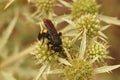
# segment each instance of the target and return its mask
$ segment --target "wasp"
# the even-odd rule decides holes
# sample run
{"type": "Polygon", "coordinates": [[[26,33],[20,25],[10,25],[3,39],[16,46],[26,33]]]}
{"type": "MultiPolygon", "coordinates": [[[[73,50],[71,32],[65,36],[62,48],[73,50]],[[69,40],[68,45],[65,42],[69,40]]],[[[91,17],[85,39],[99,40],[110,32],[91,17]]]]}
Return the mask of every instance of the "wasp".
{"type": "Polygon", "coordinates": [[[47,29],[43,29],[38,35],[38,40],[39,40],[43,39],[43,42],[41,43],[44,43],[44,39],[46,39],[48,40],[47,45],[48,45],[48,49],[51,48],[51,50],[52,50],[56,52],[61,52],[62,50],[62,41],[60,36],[63,34],[60,32],[58,33],[54,26],[54,25],[51,20],[47,19],[43,19],[44,24],[46,28],[47,29]],[[50,45],[51,45],[51,46],[50,47],[50,45]]]}

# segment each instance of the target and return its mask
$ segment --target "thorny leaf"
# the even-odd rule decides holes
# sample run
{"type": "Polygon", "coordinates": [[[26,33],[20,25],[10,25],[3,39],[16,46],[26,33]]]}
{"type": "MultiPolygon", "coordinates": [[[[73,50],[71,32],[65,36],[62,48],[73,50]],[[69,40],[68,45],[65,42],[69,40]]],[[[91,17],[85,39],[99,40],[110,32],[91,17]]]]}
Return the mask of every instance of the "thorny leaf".
{"type": "Polygon", "coordinates": [[[47,67],[47,65],[43,65],[40,69],[38,74],[37,77],[33,80],[39,80],[39,79],[42,75],[47,67]]]}
{"type": "Polygon", "coordinates": [[[107,16],[103,15],[99,15],[99,19],[109,24],[111,24],[120,25],[120,20],[116,19],[118,18],[107,16]]]}
{"type": "Polygon", "coordinates": [[[78,40],[79,40],[82,33],[83,32],[79,32],[79,34],[78,34],[73,38],[72,42],[73,44],[78,40]]]}
{"type": "Polygon", "coordinates": [[[103,33],[99,31],[99,33],[98,31],[99,35],[105,39],[107,39],[107,36],[103,33]]]}
{"type": "Polygon", "coordinates": [[[69,60],[72,60],[72,58],[70,54],[66,48],[64,48],[66,54],[69,60]]]}
{"type": "Polygon", "coordinates": [[[84,30],[82,40],[80,45],[79,56],[79,57],[83,59],[86,48],[86,30],[84,30]]]}
{"type": "Polygon", "coordinates": [[[107,26],[103,26],[101,29],[101,31],[103,31],[110,27],[110,25],[105,25],[107,26]]]}
{"type": "Polygon", "coordinates": [[[52,70],[46,73],[47,74],[58,74],[63,73],[63,69],[54,69],[56,70],[52,70]]]}
{"type": "Polygon", "coordinates": [[[108,72],[120,67],[120,65],[114,65],[112,66],[106,66],[100,67],[95,69],[94,72],[95,74],[99,73],[103,73],[108,72]]]}
{"type": "Polygon", "coordinates": [[[59,60],[59,62],[63,63],[63,64],[71,66],[71,64],[65,59],[61,58],[57,59],[59,60]]]}
{"type": "Polygon", "coordinates": [[[15,0],[9,0],[9,1],[4,8],[5,9],[9,7],[15,0]]]}

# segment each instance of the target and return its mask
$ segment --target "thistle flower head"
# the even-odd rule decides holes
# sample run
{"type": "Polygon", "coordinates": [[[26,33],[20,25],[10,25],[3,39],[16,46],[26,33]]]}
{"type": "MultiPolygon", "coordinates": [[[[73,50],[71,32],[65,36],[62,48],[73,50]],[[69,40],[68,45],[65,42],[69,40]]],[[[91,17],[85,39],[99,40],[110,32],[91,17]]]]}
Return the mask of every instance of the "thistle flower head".
{"type": "Polygon", "coordinates": [[[87,59],[90,60],[97,58],[97,60],[101,60],[105,58],[106,58],[108,52],[107,52],[106,48],[108,47],[104,45],[101,43],[96,42],[94,43],[91,45],[90,44],[86,50],[87,59]]]}
{"type": "Polygon", "coordinates": [[[71,11],[73,12],[71,13],[73,18],[76,18],[74,19],[78,18],[83,15],[88,14],[94,14],[98,12],[98,6],[95,0],[74,0],[72,4],[71,11]]]}
{"type": "Polygon", "coordinates": [[[52,52],[53,51],[48,50],[48,49],[47,45],[43,45],[45,44],[41,45],[41,43],[43,42],[39,41],[37,42],[36,43],[36,47],[34,51],[32,53],[35,57],[38,64],[48,64],[52,62],[52,61],[56,61],[57,59],[57,55],[52,52]]]}
{"type": "Polygon", "coordinates": [[[68,38],[64,38],[63,41],[63,46],[67,48],[71,48],[71,40],[68,38]]]}
{"type": "Polygon", "coordinates": [[[53,7],[56,5],[56,0],[35,0],[36,6],[37,7],[39,12],[44,14],[48,14],[47,15],[52,12],[53,7]]]}
{"type": "Polygon", "coordinates": [[[92,68],[86,61],[78,59],[74,59],[76,60],[72,60],[71,63],[72,66],[68,66],[65,68],[65,72],[66,80],[90,80],[92,75],[93,69],[92,68]]]}
{"type": "Polygon", "coordinates": [[[79,49],[79,46],[75,44],[77,43],[75,43],[69,38],[64,38],[63,41],[63,48],[67,50],[67,51],[68,52],[64,51],[65,55],[66,53],[70,55],[71,56],[67,57],[69,58],[69,57],[74,58],[78,56],[77,54],[79,49]]]}
{"type": "MultiPolygon", "coordinates": [[[[56,52],[50,49],[52,48],[50,46],[48,50],[48,45],[47,44],[48,40],[45,40],[43,44],[42,45],[42,41],[37,41],[36,43],[36,47],[32,53],[35,57],[38,64],[50,64],[52,62],[57,61],[59,57],[66,57],[64,50],[60,52],[56,52]]],[[[69,38],[64,38],[66,39],[63,39],[63,43],[62,47],[68,49],[66,50],[71,51],[71,41],[67,39],[69,38]]]]}
{"type": "Polygon", "coordinates": [[[87,36],[87,37],[92,38],[97,36],[98,35],[98,31],[100,31],[100,22],[97,18],[97,15],[96,15],[86,14],[88,15],[84,15],[79,18],[77,24],[75,25],[79,28],[78,29],[80,32],[85,30],[86,28],[87,32],[87,34],[86,32],[87,36]]]}

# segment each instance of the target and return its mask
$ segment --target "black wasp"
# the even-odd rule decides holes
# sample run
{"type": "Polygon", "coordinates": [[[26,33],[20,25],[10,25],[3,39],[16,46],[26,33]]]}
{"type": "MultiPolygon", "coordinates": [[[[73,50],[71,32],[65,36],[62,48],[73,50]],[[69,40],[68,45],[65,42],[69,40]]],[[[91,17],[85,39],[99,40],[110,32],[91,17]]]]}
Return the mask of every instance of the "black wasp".
{"type": "Polygon", "coordinates": [[[46,29],[44,31],[44,29],[38,34],[38,38],[39,40],[43,39],[43,43],[45,38],[48,39],[48,44],[47,42],[48,48],[49,50],[49,46],[53,51],[57,52],[61,52],[62,50],[62,42],[60,36],[62,35],[61,32],[57,33],[57,31],[54,26],[52,22],[50,21],[52,20],[47,19],[43,19],[43,21],[45,25],[46,29]],[[50,46],[51,44],[51,48],[50,46]]]}

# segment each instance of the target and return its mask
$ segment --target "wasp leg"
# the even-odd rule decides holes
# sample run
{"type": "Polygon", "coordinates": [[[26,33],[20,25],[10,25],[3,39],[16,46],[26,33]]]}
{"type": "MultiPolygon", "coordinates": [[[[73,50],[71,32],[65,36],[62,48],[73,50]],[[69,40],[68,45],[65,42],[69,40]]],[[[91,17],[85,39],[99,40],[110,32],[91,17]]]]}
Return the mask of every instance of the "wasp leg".
{"type": "Polygon", "coordinates": [[[55,49],[56,46],[52,45],[51,48],[54,52],[55,54],[57,51],[55,49]]]}
{"type": "Polygon", "coordinates": [[[41,45],[42,46],[44,42],[45,38],[46,37],[43,37],[41,45]]]}
{"type": "Polygon", "coordinates": [[[47,44],[48,50],[49,50],[51,42],[49,41],[47,44]]]}
{"type": "Polygon", "coordinates": [[[42,36],[43,35],[39,33],[38,36],[38,40],[41,40],[42,36]]]}
{"type": "Polygon", "coordinates": [[[40,45],[43,45],[45,38],[48,38],[49,36],[48,32],[44,33],[40,34],[39,32],[38,36],[38,40],[41,40],[42,38],[42,44],[40,45]]]}

